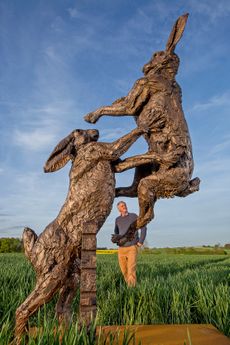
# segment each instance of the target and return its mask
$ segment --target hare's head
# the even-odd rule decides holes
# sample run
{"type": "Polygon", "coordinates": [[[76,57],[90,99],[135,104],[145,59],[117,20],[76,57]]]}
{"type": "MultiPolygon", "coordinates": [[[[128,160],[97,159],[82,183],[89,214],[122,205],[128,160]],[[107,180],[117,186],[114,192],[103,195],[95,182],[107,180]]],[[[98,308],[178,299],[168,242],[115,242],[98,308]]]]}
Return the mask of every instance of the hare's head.
{"type": "Polygon", "coordinates": [[[178,56],[174,53],[168,54],[164,51],[160,51],[155,53],[154,53],[150,61],[144,65],[143,69],[143,73],[147,76],[150,71],[150,73],[154,73],[158,72],[159,73],[164,74],[169,77],[175,77],[176,74],[178,70],[179,64],[180,61],[178,56]]]}
{"type": "Polygon", "coordinates": [[[88,143],[97,141],[99,137],[99,131],[94,129],[87,130],[77,129],[72,131],[69,135],[60,141],[51,154],[45,164],[44,168],[44,172],[53,172],[62,168],[69,160],[73,160],[76,157],[79,147],[88,143]]]}
{"type": "Polygon", "coordinates": [[[157,73],[155,72],[163,73],[172,78],[176,75],[179,65],[179,58],[174,52],[176,45],[182,36],[188,17],[188,13],[179,17],[174,25],[169,37],[166,47],[166,51],[161,51],[154,53],[150,61],[143,66],[143,72],[146,76],[149,73],[157,73]]]}

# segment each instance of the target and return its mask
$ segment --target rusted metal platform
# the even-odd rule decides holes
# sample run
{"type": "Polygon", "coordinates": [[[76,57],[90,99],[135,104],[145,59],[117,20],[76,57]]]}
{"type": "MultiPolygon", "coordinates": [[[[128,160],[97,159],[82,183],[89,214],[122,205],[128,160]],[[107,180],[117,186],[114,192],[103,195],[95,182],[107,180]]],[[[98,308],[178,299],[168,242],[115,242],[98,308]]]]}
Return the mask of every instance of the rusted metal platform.
{"type": "Polygon", "coordinates": [[[134,336],[130,342],[130,345],[138,345],[141,340],[141,345],[211,345],[230,345],[230,339],[217,330],[215,327],[209,324],[185,324],[181,325],[145,325],[123,326],[105,326],[97,327],[97,334],[102,333],[105,338],[110,334],[114,335],[114,345],[122,345],[125,332],[130,338],[134,333],[135,337],[135,343],[134,341],[134,336]]]}

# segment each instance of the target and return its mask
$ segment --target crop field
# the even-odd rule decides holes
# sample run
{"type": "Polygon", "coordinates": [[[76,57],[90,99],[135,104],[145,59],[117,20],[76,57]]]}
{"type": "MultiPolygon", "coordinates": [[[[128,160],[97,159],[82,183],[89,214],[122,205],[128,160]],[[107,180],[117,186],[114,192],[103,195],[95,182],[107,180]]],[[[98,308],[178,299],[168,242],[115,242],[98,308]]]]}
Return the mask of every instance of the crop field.
{"type": "MultiPolygon", "coordinates": [[[[155,255],[151,254],[139,255],[138,260],[137,277],[138,283],[136,287],[128,289],[124,283],[118,266],[116,254],[112,255],[97,255],[97,302],[98,308],[97,325],[132,324],[160,324],[211,323],[226,335],[230,337],[230,255],[155,255]]],[[[8,344],[12,340],[15,311],[32,289],[34,284],[34,276],[33,269],[22,254],[0,254],[0,345],[8,344]]],[[[43,332],[36,341],[30,338],[27,344],[50,344],[58,344],[58,338],[53,331],[56,323],[54,315],[55,300],[44,306],[36,315],[30,318],[30,327],[35,326],[43,327],[43,332]]],[[[83,330],[80,334],[76,329],[76,323],[79,298],[78,292],[73,304],[73,322],[72,326],[63,339],[63,344],[69,345],[78,344],[88,345],[93,344],[92,337],[87,337],[83,330]]]]}

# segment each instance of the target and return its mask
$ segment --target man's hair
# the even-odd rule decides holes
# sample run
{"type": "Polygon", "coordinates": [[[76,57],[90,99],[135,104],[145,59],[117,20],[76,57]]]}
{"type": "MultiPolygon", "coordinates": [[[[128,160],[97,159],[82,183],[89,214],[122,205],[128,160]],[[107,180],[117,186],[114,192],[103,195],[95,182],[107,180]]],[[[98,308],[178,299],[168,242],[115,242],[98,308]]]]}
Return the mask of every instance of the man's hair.
{"type": "Polygon", "coordinates": [[[126,202],[122,201],[120,201],[117,203],[117,207],[121,204],[125,204],[126,206],[126,202]]]}

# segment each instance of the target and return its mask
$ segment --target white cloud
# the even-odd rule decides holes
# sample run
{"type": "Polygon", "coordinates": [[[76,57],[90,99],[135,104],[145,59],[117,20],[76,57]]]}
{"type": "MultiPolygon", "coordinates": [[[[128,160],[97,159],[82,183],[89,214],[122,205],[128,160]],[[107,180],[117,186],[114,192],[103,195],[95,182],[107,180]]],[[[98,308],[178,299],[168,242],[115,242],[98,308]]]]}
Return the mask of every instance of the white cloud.
{"type": "Polygon", "coordinates": [[[50,103],[51,102],[49,102],[42,104],[41,103],[36,106],[32,106],[25,109],[25,112],[29,118],[29,115],[31,118],[31,113],[34,113],[39,115],[39,120],[45,121],[56,120],[60,120],[65,115],[72,112],[74,108],[74,104],[73,100],[67,100],[65,101],[58,101],[50,103]]]}
{"type": "Polygon", "coordinates": [[[51,29],[56,32],[59,33],[63,32],[65,23],[64,24],[64,20],[59,16],[57,16],[51,24],[51,29]]]}
{"type": "Polygon", "coordinates": [[[210,99],[203,103],[198,103],[193,106],[192,111],[208,110],[209,109],[215,107],[223,107],[230,106],[230,91],[227,91],[223,93],[224,94],[214,96],[210,98],[210,99]]]}
{"type": "Polygon", "coordinates": [[[42,168],[38,171],[27,171],[19,173],[18,170],[8,168],[8,173],[9,179],[12,183],[7,186],[7,191],[3,194],[0,195],[0,208],[2,214],[13,214],[13,217],[9,216],[6,222],[0,226],[0,236],[2,236],[2,231],[5,230],[12,229],[12,236],[22,232],[24,225],[29,226],[35,229],[36,233],[42,231],[46,225],[56,217],[62,205],[65,200],[68,188],[68,174],[70,166],[68,165],[56,174],[44,174],[42,168]],[[17,231],[16,224],[22,224],[17,231]]]}
{"type": "Polygon", "coordinates": [[[208,0],[204,1],[196,0],[189,1],[189,6],[194,13],[197,13],[205,16],[208,17],[211,22],[215,22],[220,18],[226,17],[229,15],[230,11],[230,4],[228,0],[213,1],[208,0]]]}
{"type": "Polygon", "coordinates": [[[100,132],[100,140],[104,141],[107,140],[111,140],[116,139],[126,134],[130,131],[130,128],[126,127],[127,128],[118,128],[106,129],[102,129],[100,132]]]}
{"type": "Polygon", "coordinates": [[[220,142],[214,146],[213,147],[211,150],[211,154],[216,154],[224,151],[227,150],[229,151],[230,147],[230,136],[228,136],[223,138],[222,142],[220,142]]]}
{"type": "Polygon", "coordinates": [[[59,56],[61,55],[57,53],[55,49],[56,48],[52,46],[48,46],[45,50],[45,54],[51,61],[56,63],[63,64],[63,59],[59,56]]]}
{"type": "Polygon", "coordinates": [[[75,8],[68,8],[67,10],[71,18],[79,18],[81,16],[79,11],[75,8]]]}
{"type": "Polygon", "coordinates": [[[230,158],[227,156],[220,156],[218,152],[218,154],[214,154],[211,149],[208,153],[207,151],[205,156],[199,158],[199,162],[197,159],[195,166],[195,174],[201,177],[202,180],[203,176],[205,179],[217,183],[225,188],[226,188],[226,180],[229,179],[230,162],[230,158]]]}
{"type": "Polygon", "coordinates": [[[56,133],[54,133],[45,129],[39,128],[35,129],[35,130],[27,132],[22,130],[16,129],[14,133],[14,141],[16,145],[26,150],[37,151],[44,149],[54,143],[54,142],[56,138],[56,133]]]}
{"type": "Polygon", "coordinates": [[[115,82],[118,90],[124,94],[124,95],[128,93],[132,86],[132,81],[131,83],[130,78],[125,78],[125,75],[124,78],[120,79],[116,79],[115,82]]]}
{"type": "MultiPolygon", "coordinates": [[[[109,21],[106,15],[102,12],[98,15],[94,16],[79,10],[75,7],[66,9],[68,12],[71,18],[77,18],[81,21],[82,35],[80,31],[79,33],[70,37],[71,43],[67,50],[71,52],[72,55],[85,49],[93,51],[97,51],[99,55],[103,52],[104,57],[106,55],[112,56],[119,55],[119,59],[124,59],[129,60],[129,64],[132,64],[131,56],[139,57],[144,55],[149,46],[151,51],[155,43],[159,44],[166,33],[166,27],[162,28],[159,33],[156,21],[153,20],[152,15],[152,9],[155,6],[140,6],[135,12],[130,14],[127,20],[121,20],[115,29],[111,29],[111,28],[114,23],[109,21]],[[101,35],[101,32],[105,33],[105,28],[108,33],[101,35]],[[113,31],[111,37],[111,30],[113,31]]],[[[167,35],[170,33],[167,29],[167,35]]],[[[69,54],[64,50],[65,54],[69,54]]]]}
{"type": "MultiPolygon", "coordinates": [[[[26,107],[22,107],[19,114],[20,116],[20,121],[14,130],[13,128],[13,137],[12,144],[17,146],[26,151],[40,151],[45,149],[54,144],[61,139],[60,136],[66,133],[62,134],[68,126],[67,120],[71,118],[70,116],[76,112],[73,101],[62,101],[42,104],[42,102],[38,102],[37,104],[26,107]]],[[[78,121],[76,120],[74,127],[77,125],[78,121]]]]}

